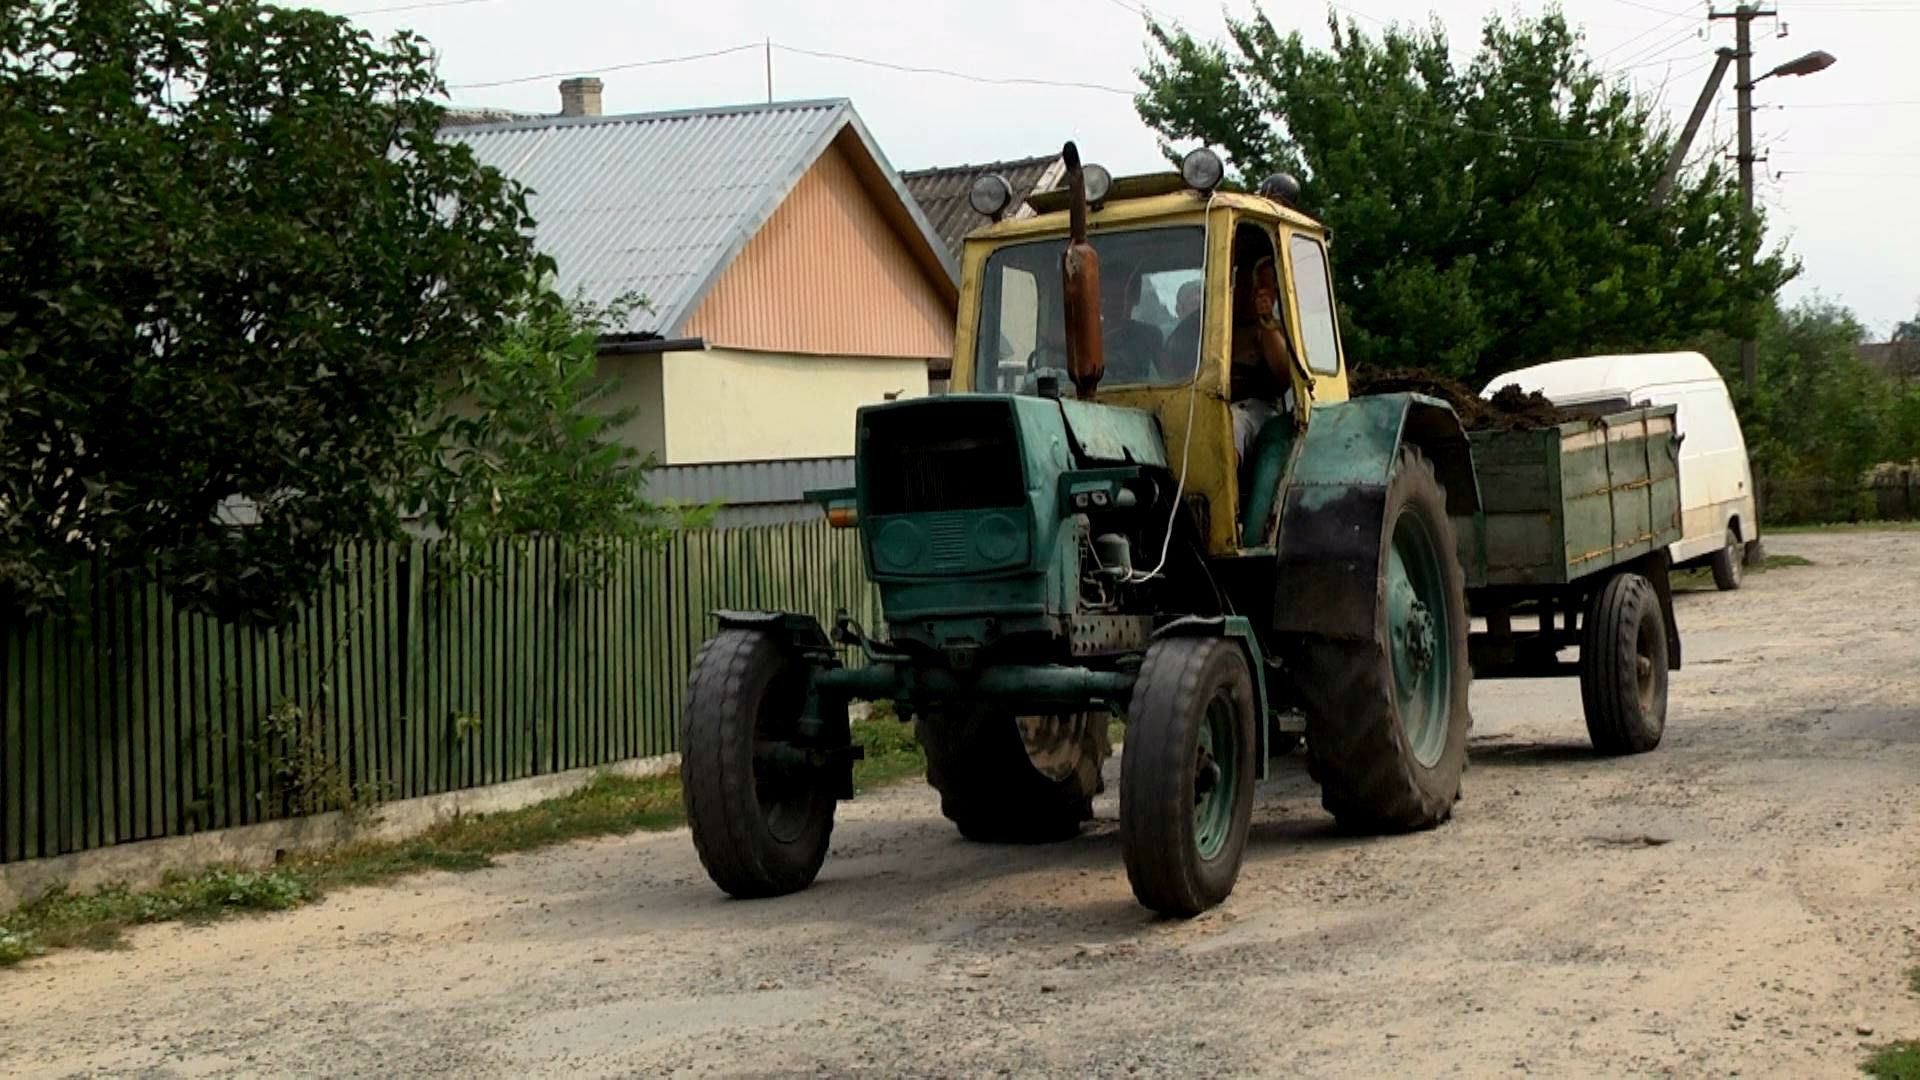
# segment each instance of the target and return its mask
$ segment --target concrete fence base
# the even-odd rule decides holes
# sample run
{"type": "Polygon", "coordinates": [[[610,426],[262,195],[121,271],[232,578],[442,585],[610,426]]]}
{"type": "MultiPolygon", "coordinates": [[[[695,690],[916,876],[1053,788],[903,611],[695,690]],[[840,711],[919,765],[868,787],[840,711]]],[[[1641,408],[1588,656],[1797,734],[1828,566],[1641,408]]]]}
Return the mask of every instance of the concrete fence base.
{"type": "Polygon", "coordinates": [[[353,817],[337,812],[107,847],[60,856],[0,865],[0,911],[9,910],[62,883],[75,891],[89,891],[114,882],[137,888],[156,886],[169,872],[188,873],[217,865],[269,867],[284,853],[321,850],[352,840],[397,840],[411,837],[453,817],[511,810],[571,794],[602,773],[634,778],[662,775],[678,768],[678,754],[668,754],[381,804],[368,816],[353,817]]]}

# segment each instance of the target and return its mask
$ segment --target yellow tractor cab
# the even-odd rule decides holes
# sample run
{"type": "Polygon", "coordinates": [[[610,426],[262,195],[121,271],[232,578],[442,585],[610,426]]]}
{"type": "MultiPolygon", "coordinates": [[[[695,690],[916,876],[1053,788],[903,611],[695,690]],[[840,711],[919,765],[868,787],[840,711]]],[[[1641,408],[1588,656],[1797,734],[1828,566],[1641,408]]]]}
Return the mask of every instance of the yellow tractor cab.
{"type": "MultiPolygon", "coordinates": [[[[1290,177],[1274,177],[1257,194],[1221,191],[1221,160],[1204,148],[1188,156],[1180,173],[1108,180],[1098,166],[1087,166],[1088,240],[1098,255],[1104,375],[1096,391],[1103,404],[1141,408],[1157,416],[1175,469],[1184,469],[1186,490],[1205,501],[1208,554],[1222,555],[1271,546],[1276,475],[1256,478],[1236,453],[1232,402],[1250,389],[1272,401],[1278,416],[1247,456],[1265,447],[1279,469],[1314,404],[1346,400],[1348,388],[1332,295],[1325,227],[1287,204],[1299,187],[1290,177]],[[1290,352],[1286,386],[1259,370],[1259,315],[1252,305],[1255,275],[1264,262],[1278,270],[1277,311],[1270,313],[1290,352]]],[[[966,239],[952,386],[957,393],[1070,393],[1060,240],[1069,234],[1068,195],[1061,190],[1033,196],[1034,216],[999,220],[966,239]]],[[[995,177],[984,177],[973,193],[975,209],[995,218],[1006,214],[1011,192],[995,177]]]]}

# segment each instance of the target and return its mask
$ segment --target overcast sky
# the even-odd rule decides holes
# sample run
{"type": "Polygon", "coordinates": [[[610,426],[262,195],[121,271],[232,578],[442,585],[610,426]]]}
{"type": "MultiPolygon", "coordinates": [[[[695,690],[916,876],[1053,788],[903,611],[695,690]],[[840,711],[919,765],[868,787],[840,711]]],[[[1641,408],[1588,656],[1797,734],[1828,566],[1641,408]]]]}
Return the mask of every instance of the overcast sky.
{"type": "MultiPolygon", "coordinates": [[[[600,74],[609,114],[765,100],[768,58],[759,43],[772,39],[773,94],[780,99],[849,97],[897,169],[1047,154],[1074,137],[1087,157],[1122,173],[1162,167],[1153,134],[1138,119],[1127,96],[1146,51],[1137,0],[813,0],[669,0],[438,0],[328,0],[317,5],[344,14],[377,33],[408,26],[434,42],[456,104],[556,112],[559,73],[600,74]],[[1094,84],[1104,89],[989,84],[806,55],[794,48],[991,78],[1041,78],[1094,84]],[[740,50],[690,62],[616,70],[622,64],[731,49],[740,50]],[[551,74],[531,81],[482,87],[473,84],[551,74]]],[[[1837,55],[1839,64],[1815,76],[1769,80],[1756,89],[1756,141],[1764,150],[1758,196],[1771,210],[1773,235],[1805,264],[1787,299],[1816,293],[1854,308],[1877,338],[1920,309],[1920,90],[1920,0],[1782,0],[1780,20],[1757,22],[1755,73],[1817,47],[1837,55]]],[[[1732,43],[1732,24],[1706,20],[1707,5],[1666,0],[1572,0],[1562,6],[1601,62],[1684,117],[1706,76],[1714,47],[1732,43]]],[[[1389,22],[1440,20],[1460,54],[1470,53],[1486,14],[1538,11],[1541,3],[1496,4],[1481,0],[1357,0],[1336,7],[1368,29],[1389,22]]],[[[1224,16],[1250,14],[1252,0],[1150,0],[1151,12],[1211,38],[1223,36],[1224,16]]],[[[1275,24],[1325,44],[1328,4],[1308,0],[1263,4],[1275,24]]],[[[1728,148],[1735,129],[1730,77],[1694,152],[1728,148]]]]}

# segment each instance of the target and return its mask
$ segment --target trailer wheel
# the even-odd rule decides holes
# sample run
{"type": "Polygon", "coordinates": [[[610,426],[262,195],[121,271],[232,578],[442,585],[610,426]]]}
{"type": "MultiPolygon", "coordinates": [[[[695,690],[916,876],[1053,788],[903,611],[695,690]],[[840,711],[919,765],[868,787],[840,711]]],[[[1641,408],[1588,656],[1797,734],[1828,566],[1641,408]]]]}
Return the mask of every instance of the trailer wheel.
{"type": "Polygon", "coordinates": [[[1242,863],[1250,822],[1255,773],[1255,709],[1252,677],[1243,652],[1236,643],[1216,638],[1175,638],[1155,643],[1146,654],[1131,700],[1126,747],[1121,762],[1120,827],[1123,857],[1132,889],[1142,905],[1167,916],[1189,917],[1218,905],[1232,892],[1242,863]]]}
{"type": "Polygon", "coordinates": [[[1711,564],[1712,577],[1719,591],[1731,591],[1739,589],[1742,584],[1745,551],[1737,531],[1729,526],[1723,548],[1712,557],[1711,564]]]}
{"type": "Polygon", "coordinates": [[[985,843],[1031,844],[1062,841],[1078,836],[1081,824],[1092,817],[1092,798],[1102,790],[1101,771],[1111,751],[1106,713],[1084,713],[1016,718],[998,709],[973,707],[919,714],[914,730],[928,758],[927,781],[941,794],[942,812],[968,840],[985,843]]]}
{"type": "Polygon", "coordinates": [[[1586,615],[1580,658],[1580,679],[1585,717],[1594,749],[1605,754],[1641,753],[1656,748],[1663,736],[1667,705],[1668,657],[1666,625],[1653,585],[1639,573],[1624,573],[1612,577],[1593,597],[1586,615]]]}
{"type": "Polygon", "coordinates": [[[836,798],[814,773],[783,768],[768,752],[791,741],[804,704],[806,670],[766,632],[726,627],[702,647],[693,666],[684,713],[680,774],[686,813],[698,857],[715,885],[737,898],[755,898],[787,894],[805,888],[815,879],[824,861],[833,824],[836,798]]]}
{"type": "Polygon", "coordinates": [[[1464,580],[1442,488],[1429,461],[1416,446],[1403,446],[1386,494],[1372,641],[1353,641],[1312,638],[1303,642],[1297,690],[1306,708],[1308,761],[1311,775],[1321,785],[1323,806],[1347,828],[1381,833],[1429,828],[1447,820],[1458,797],[1467,755],[1469,668],[1464,580]]]}

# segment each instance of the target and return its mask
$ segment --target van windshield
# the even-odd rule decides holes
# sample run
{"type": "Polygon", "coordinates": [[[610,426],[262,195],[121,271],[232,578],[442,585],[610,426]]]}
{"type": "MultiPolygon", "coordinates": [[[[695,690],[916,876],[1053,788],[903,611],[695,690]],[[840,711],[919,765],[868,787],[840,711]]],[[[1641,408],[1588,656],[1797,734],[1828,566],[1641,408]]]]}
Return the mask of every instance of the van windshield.
{"type": "MultiPolygon", "coordinates": [[[[1104,382],[1109,385],[1182,383],[1192,379],[1198,364],[1200,307],[1204,283],[1204,230],[1197,225],[1103,233],[1090,238],[1100,261],[1104,382]]],[[[1033,394],[1043,376],[1053,376],[1061,387],[1068,387],[1061,263],[1064,241],[1055,238],[1000,247],[989,257],[982,282],[981,309],[974,367],[975,390],[1033,394]]]]}

